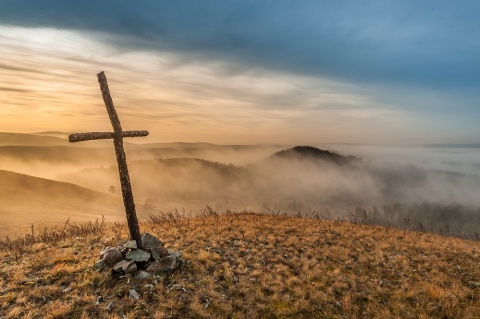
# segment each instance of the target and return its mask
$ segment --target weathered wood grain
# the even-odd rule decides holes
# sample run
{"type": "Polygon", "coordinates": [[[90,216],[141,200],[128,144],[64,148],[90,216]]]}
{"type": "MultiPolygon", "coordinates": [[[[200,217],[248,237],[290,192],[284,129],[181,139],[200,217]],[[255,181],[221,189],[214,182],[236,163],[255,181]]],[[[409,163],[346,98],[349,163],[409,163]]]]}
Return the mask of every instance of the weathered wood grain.
{"type": "Polygon", "coordinates": [[[137,247],[142,248],[140,232],[130,180],[127,164],[126,155],[123,146],[123,137],[134,137],[147,136],[149,131],[123,131],[109,91],[107,80],[103,71],[97,75],[102,95],[114,132],[99,132],[77,133],[72,134],[68,137],[70,142],[78,142],[90,140],[107,139],[113,139],[122,191],[122,195],[126,213],[128,226],[131,238],[137,242],[137,247]]]}

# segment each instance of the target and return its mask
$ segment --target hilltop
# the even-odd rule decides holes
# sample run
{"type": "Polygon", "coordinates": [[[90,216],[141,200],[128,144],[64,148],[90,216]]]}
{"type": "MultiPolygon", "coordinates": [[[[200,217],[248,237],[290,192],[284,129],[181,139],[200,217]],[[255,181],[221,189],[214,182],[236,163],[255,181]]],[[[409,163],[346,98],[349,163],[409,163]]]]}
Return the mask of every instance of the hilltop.
{"type": "Polygon", "coordinates": [[[338,153],[327,150],[320,149],[312,146],[296,146],[286,150],[282,150],[272,155],[272,158],[276,159],[280,158],[285,159],[295,159],[299,160],[312,159],[325,161],[330,162],[337,164],[347,164],[355,161],[359,161],[360,158],[353,156],[347,156],[338,154],[338,153]]]}
{"type": "Polygon", "coordinates": [[[67,227],[62,231],[51,231],[40,237],[30,236],[18,241],[0,241],[0,316],[7,318],[344,318],[477,318],[480,310],[480,256],[477,242],[387,227],[351,224],[347,222],[278,214],[268,215],[247,212],[218,214],[207,207],[198,218],[184,219],[174,212],[152,216],[148,222],[141,224],[142,231],[151,233],[164,240],[167,248],[183,252],[184,265],[173,273],[143,279],[126,276],[112,276],[108,271],[98,272],[93,267],[102,247],[122,244],[127,239],[125,226],[97,222],[80,227],[67,227]],[[139,300],[128,296],[132,288],[140,294],[139,300]]]}

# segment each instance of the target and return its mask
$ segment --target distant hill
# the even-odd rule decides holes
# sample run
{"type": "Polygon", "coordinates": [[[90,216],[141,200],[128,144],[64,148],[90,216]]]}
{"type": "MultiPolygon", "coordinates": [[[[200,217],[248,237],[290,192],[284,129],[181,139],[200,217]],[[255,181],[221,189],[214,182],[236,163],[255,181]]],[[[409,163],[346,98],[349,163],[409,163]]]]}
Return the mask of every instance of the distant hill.
{"type": "Polygon", "coordinates": [[[11,232],[13,227],[25,228],[33,224],[57,224],[66,221],[69,217],[73,220],[80,221],[90,220],[101,215],[122,216],[121,199],[113,196],[88,189],[69,183],[55,181],[7,171],[0,169],[0,232],[5,233],[11,232]]]}
{"type": "Polygon", "coordinates": [[[35,195],[37,200],[55,203],[57,199],[66,200],[75,203],[81,202],[83,204],[90,201],[110,199],[108,195],[72,184],[45,179],[3,170],[0,170],[0,199],[2,203],[13,204],[21,204],[26,201],[30,201],[33,199],[30,195],[35,195]]]}
{"type": "Polygon", "coordinates": [[[68,139],[68,135],[72,134],[70,133],[58,131],[42,131],[44,132],[39,132],[33,133],[31,134],[42,136],[49,136],[58,137],[64,139],[68,139]]]}
{"type": "MultiPolygon", "coordinates": [[[[112,141],[106,140],[102,140],[77,143],[70,143],[68,140],[68,133],[56,132],[25,133],[18,133],[0,132],[0,146],[40,146],[44,147],[49,146],[57,146],[82,147],[89,147],[93,148],[98,147],[112,147],[112,141]]],[[[129,144],[127,140],[124,144],[129,144]]]]}
{"type": "Polygon", "coordinates": [[[463,144],[451,143],[443,143],[441,144],[426,144],[422,145],[422,147],[431,148],[480,148],[480,143],[463,144]]]}
{"type": "MultiPolygon", "coordinates": [[[[224,196],[235,197],[240,189],[248,189],[248,183],[250,174],[247,169],[228,164],[193,158],[171,158],[167,159],[159,159],[130,161],[129,166],[129,171],[134,190],[138,197],[157,197],[193,200],[208,199],[212,200],[224,196]]],[[[109,167],[99,167],[80,171],[76,173],[65,175],[64,180],[86,187],[99,190],[107,190],[111,184],[119,187],[117,166],[113,165],[109,167]]]]}
{"type": "Polygon", "coordinates": [[[113,147],[107,148],[72,147],[66,146],[21,146],[0,146],[0,158],[2,157],[23,162],[36,161],[41,161],[53,163],[63,162],[74,163],[81,163],[90,164],[96,162],[100,164],[106,162],[114,162],[115,158],[113,147]]]}
{"type": "Polygon", "coordinates": [[[170,143],[140,143],[132,145],[130,147],[141,148],[156,148],[176,150],[206,150],[219,151],[234,150],[239,151],[258,150],[263,149],[267,147],[274,147],[278,148],[278,146],[270,145],[226,145],[216,144],[201,142],[187,143],[189,142],[172,142],[170,143]]]}
{"type": "Polygon", "coordinates": [[[353,161],[359,161],[360,158],[352,156],[347,156],[341,155],[335,152],[319,149],[315,147],[309,146],[297,146],[290,149],[280,151],[273,154],[272,158],[293,159],[316,159],[331,162],[337,164],[344,164],[349,163],[353,161]]]}
{"type": "Polygon", "coordinates": [[[0,146],[52,146],[69,145],[68,140],[54,136],[45,136],[32,134],[16,133],[12,133],[0,132],[0,146]]]}
{"type": "MultiPolygon", "coordinates": [[[[111,140],[88,141],[79,143],[69,143],[67,133],[57,132],[42,132],[32,134],[10,133],[0,133],[0,161],[11,160],[19,162],[28,162],[35,161],[48,162],[78,163],[88,166],[105,165],[105,163],[115,163],[115,154],[111,140]]],[[[226,161],[230,159],[239,160],[253,158],[261,158],[264,153],[266,157],[271,152],[278,149],[278,147],[262,145],[220,145],[205,143],[149,143],[141,144],[129,143],[129,139],[125,139],[124,144],[127,155],[129,161],[135,160],[161,158],[178,158],[183,157],[212,159],[226,161]]],[[[0,165],[0,169],[16,170],[4,165],[0,165]]]]}

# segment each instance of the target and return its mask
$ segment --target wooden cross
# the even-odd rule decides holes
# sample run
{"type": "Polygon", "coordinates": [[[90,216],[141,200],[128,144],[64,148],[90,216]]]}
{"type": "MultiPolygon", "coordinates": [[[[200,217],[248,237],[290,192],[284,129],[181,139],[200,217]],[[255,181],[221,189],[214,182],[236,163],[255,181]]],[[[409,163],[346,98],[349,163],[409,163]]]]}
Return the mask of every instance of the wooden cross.
{"type": "Polygon", "coordinates": [[[138,247],[141,247],[141,238],[130,181],[125,152],[123,146],[123,137],[134,137],[147,136],[149,131],[123,131],[110,94],[106,77],[103,71],[97,75],[104,102],[106,106],[107,110],[114,132],[102,132],[76,133],[69,135],[69,142],[78,142],[90,140],[107,139],[113,139],[120,179],[123,199],[127,218],[128,226],[131,238],[137,242],[138,247]]]}

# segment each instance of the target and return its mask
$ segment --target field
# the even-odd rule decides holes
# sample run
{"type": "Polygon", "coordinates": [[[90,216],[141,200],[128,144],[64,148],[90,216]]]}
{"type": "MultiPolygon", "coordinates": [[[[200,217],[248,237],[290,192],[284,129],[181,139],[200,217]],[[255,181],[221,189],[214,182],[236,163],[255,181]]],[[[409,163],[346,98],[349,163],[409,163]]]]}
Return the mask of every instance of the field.
{"type": "Polygon", "coordinates": [[[164,240],[166,247],[183,253],[183,265],[173,273],[144,279],[114,276],[108,271],[98,272],[93,266],[102,247],[121,244],[129,237],[125,225],[100,221],[83,225],[66,224],[62,227],[45,229],[21,238],[1,240],[0,317],[5,318],[477,318],[480,311],[480,259],[478,242],[397,228],[355,224],[338,220],[246,212],[218,214],[208,207],[196,218],[183,218],[174,213],[153,216],[140,226],[143,232],[149,232],[164,240]],[[138,299],[129,297],[129,289],[136,289],[142,296],[138,299]]]}

